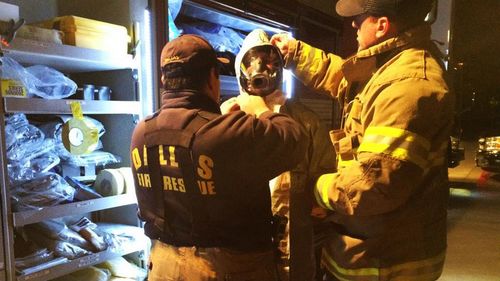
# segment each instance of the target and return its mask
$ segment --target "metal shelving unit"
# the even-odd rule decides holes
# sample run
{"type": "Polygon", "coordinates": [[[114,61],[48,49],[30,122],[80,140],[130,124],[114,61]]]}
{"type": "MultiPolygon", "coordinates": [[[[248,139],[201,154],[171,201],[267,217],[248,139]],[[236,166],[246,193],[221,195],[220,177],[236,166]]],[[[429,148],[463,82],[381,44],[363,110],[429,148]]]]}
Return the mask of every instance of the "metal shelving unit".
{"type": "Polygon", "coordinates": [[[18,212],[12,213],[13,221],[13,226],[17,227],[39,222],[49,219],[59,217],[63,214],[68,215],[73,215],[108,209],[137,203],[137,201],[134,194],[123,194],[121,195],[113,196],[90,200],[82,201],[49,207],[44,208],[41,210],[37,210],[18,212]]]}
{"type": "Polygon", "coordinates": [[[104,261],[121,256],[135,252],[140,250],[141,245],[138,244],[130,244],[129,247],[120,249],[116,251],[112,250],[107,250],[102,252],[96,253],[76,259],[68,261],[62,264],[58,265],[29,274],[21,275],[17,276],[17,281],[40,281],[53,279],[83,268],[104,262],[104,261]]]}
{"type": "Polygon", "coordinates": [[[22,112],[28,114],[72,114],[70,106],[71,102],[76,101],[80,102],[83,114],[140,114],[140,102],[136,101],[116,101],[82,100],[72,100],[68,99],[54,100],[49,100],[34,98],[28,98],[6,97],[4,100],[4,113],[11,113],[22,112]]]}
{"type": "Polygon", "coordinates": [[[12,58],[21,64],[40,64],[52,67],[60,71],[70,73],[94,71],[114,70],[131,68],[135,68],[135,63],[131,55],[125,55],[93,49],[83,48],[67,45],[37,41],[21,38],[15,38],[8,47],[2,47],[2,51],[4,55],[12,58]]]}
{"type": "MultiPolygon", "coordinates": [[[[33,273],[17,275],[15,268],[14,241],[14,228],[64,216],[89,213],[121,207],[128,208],[137,203],[135,195],[130,193],[96,199],[53,206],[31,211],[15,212],[11,210],[6,152],[5,135],[5,113],[22,113],[34,115],[53,115],[72,114],[70,104],[77,100],[80,104],[84,115],[115,116],[111,120],[141,114],[141,105],[139,101],[121,100],[80,100],[70,99],[50,100],[35,98],[0,97],[0,172],[1,200],[0,204],[2,213],[3,231],[0,231],[0,239],[6,242],[0,246],[5,248],[0,255],[0,280],[19,281],[36,280],[40,281],[49,280],[98,263],[120,256],[144,250],[142,243],[131,243],[119,249],[109,250],[93,254],[42,269],[33,273]]],[[[120,76],[121,70],[132,70],[137,69],[136,62],[132,55],[127,55],[93,49],[36,41],[20,38],[15,38],[8,47],[0,46],[0,55],[11,58],[25,66],[40,64],[48,66],[64,73],[77,74],[104,71],[116,71],[120,76]]],[[[123,129],[121,123],[110,123],[119,129],[123,129]]]]}

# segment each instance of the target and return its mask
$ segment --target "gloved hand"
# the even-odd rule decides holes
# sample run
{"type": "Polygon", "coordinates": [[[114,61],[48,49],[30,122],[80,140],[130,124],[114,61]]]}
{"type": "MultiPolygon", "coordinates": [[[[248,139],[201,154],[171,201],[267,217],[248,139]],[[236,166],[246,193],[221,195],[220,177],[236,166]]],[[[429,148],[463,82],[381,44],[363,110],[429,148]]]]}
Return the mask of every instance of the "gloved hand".
{"type": "Polygon", "coordinates": [[[239,106],[241,110],[248,114],[252,114],[257,116],[258,117],[263,113],[270,110],[267,106],[263,98],[259,96],[249,95],[247,93],[243,92],[241,93],[236,98],[236,102],[239,106]]]}
{"type": "Polygon", "coordinates": [[[270,43],[275,46],[279,49],[283,57],[285,58],[289,51],[289,47],[291,43],[295,43],[296,39],[290,36],[289,34],[285,33],[277,33],[272,36],[270,40],[270,43]]]}
{"type": "Polygon", "coordinates": [[[220,105],[220,109],[222,114],[227,114],[227,113],[235,111],[240,110],[240,107],[238,103],[237,102],[237,98],[235,97],[233,97],[225,101],[220,105]]]}

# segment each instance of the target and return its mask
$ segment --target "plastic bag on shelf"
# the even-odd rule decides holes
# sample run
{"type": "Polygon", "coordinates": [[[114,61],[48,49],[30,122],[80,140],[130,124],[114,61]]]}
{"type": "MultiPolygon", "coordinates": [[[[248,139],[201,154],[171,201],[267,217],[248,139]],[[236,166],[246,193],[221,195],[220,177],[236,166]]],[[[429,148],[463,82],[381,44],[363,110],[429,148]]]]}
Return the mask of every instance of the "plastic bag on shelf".
{"type": "Polygon", "coordinates": [[[57,141],[61,141],[63,120],[59,120],[57,121],[52,121],[39,124],[37,126],[45,135],[47,137],[56,139],[57,141]]]}
{"type": "MultiPolygon", "coordinates": [[[[39,144],[35,144],[31,146],[24,144],[20,146],[17,152],[18,152],[17,157],[21,157],[14,160],[21,159],[22,162],[23,161],[31,160],[35,158],[39,158],[46,154],[50,153],[50,152],[54,151],[55,147],[55,141],[56,140],[47,138],[48,139],[43,139],[43,141],[39,144]]],[[[10,163],[12,163],[14,159],[10,158],[10,163]]]]}
{"type": "Polygon", "coordinates": [[[29,238],[35,235],[43,235],[50,239],[69,243],[84,249],[88,250],[92,249],[91,245],[80,235],[76,232],[68,227],[65,223],[59,220],[55,219],[50,219],[37,223],[28,225],[24,227],[25,232],[29,238]]]}
{"type": "MultiPolygon", "coordinates": [[[[56,220],[51,220],[44,222],[33,225],[27,225],[21,228],[23,236],[35,243],[38,247],[45,248],[53,252],[55,257],[64,257],[69,259],[73,259],[85,256],[86,255],[92,254],[92,252],[72,243],[82,238],[78,238],[73,235],[68,235],[72,238],[70,239],[66,233],[62,235],[60,234],[66,230],[71,231],[67,229],[66,225],[61,225],[56,222],[56,220]],[[59,239],[71,240],[73,242],[64,241],[59,239]]],[[[84,244],[84,242],[78,244],[84,244]]]]}
{"type": "Polygon", "coordinates": [[[26,67],[26,71],[32,75],[33,82],[28,85],[28,91],[36,95],[45,99],[60,99],[68,97],[72,95],[76,92],[77,88],[77,84],[73,81],[60,72],[50,67],[42,65],[35,65],[27,68],[26,67]]]}
{"type": "Polygon", "coordinates": [[[54,252],[55,255],[59,257],[64,257],[70,259],[70,260],[82,257],[93,253],[89,251],[68,242],[60,241],[47,238],[41,236],[37,237],[39,238],[34,238],[36,242],[47,247],[54,252]]]}
{"type": "Polygon", "coordinates": [[[65,201],[72,201],[76,190],[68,184],[62,177],[55,173],[49,172],[47,173],[43,173],[31,180],[12,187],[11,192],[11,200],[14,211],[40,210],[44,207],[53,206],[61,203],[65,201]]]}
{"type": "Polygon", "coordinates": [[[6,124],[11,126],[15,129],[29,124],[29,122],[25,114],[23,113],[16,113],[14,114],[10,114],[5,116],[5,122],[6,124]]]}
{"type": "Polygon", "coordinates": [[[15,134],[15,130],[13,126],[9,124],[6,124],[5,127],[5,134],[6,148],[8,149],[9,147],[15,143],[16,139],[15,134]]]}
{"type": "Polygon", "coordinates": [[[50,251],[46,248],[42,248],[34,252],[29,255],[19,258],[15,258],[15,264],[16,270],[20,270],[38,265],[49,261],[53,259],[54,257],[54,253],[50,251]]]}
{"type": "Polygon", "coordinates": [[[151,245],[151,241],[144,233],[144,229],[140,227],[119,224],[109,223],[101,223],[96,223],[98,227],[95,229],[96,233],[103,237],[108,245],[110,249],[122,249],[127,248],[128,245],[140,245],[144,249],[149,249],[151,245]]]}
{"type": "Polygon", "coordinates": [[[27,181],[32,179],[38,175],[38,174],[48,172],[54,167],[60,163],[60,158],[55,154],[51,152],[48,152],[36,158],[32,159],[22,162],[17,162],[13,164],[7,164],[10,183],[15,185],[17,183],[27,181]]]}
{"type": "Polygon", "coordinates": [[[23,95],[19,95],[23,97],[25,93],[27,98],[35,96],[29,92],[29,85],[35,78],[28,72],[26,70],[23,66],[13,59],[9,57],[0,56],[0,79],[5,80],[10,80],[19,81],[23,85],[26,90],[23,95]]]}
{"type": "Polygon", "coordinates": [[[26,68],[25,68],[12,58],[6,57],[1,57],[0,74],[2,79],[16,80],[21,82],[27,90],[27,97],[31,97],[36,96],[47,99],[60,99],[68,97],[75,93],[77,89],[76,83],[60,72],[50,67],[42,65],[36,65],[26,68]]]}
{"type": "Polygon", "coordinates": [[[45,137],[42,131],[35,126],[29,124],[16,128],[14,132],[15,137],[15,141],[7,149],[7,159],[11,162],[26,160],[26,158],[33,158],[31,153],[36,150],[44,150],[43,146],[45,137]]]}
{"type": "Polygon", "coordinates": [[[68,158],[63,160],[67,164],[79,167],[92,165],[99,166],[105,166],[111,164],[116,164],[121,162],[121,157],[108,152],[98,150],[93,152],[86,154],[75,156],[77,155],[72,155],[68,158]]]}

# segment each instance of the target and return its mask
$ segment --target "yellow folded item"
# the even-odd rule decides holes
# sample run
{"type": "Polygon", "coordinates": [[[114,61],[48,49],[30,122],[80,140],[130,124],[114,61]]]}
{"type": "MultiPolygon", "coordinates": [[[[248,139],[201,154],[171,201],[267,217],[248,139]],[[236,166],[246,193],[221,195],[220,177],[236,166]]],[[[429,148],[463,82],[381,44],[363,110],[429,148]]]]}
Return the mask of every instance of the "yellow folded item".
{"type": "Polygon", "coordinates": [[[146,276],[146,270],[139,267],[129,262],[123,257],[116,257],[118,258],[111,259],[104,262],[96,265],[97,267],[109,270],[114,277],[130,278],[135,279],[146,276]]]}
{"type": "Polygon", "coordinates": [[[85,268],[60,277],[52,280],[55,281],[69,281],[67,280],[76,281],[107,281],[110,279],[110,275],[111,275],[109,271],[105,269],[98,268],[91,266],[92,267],[85,268]]]}

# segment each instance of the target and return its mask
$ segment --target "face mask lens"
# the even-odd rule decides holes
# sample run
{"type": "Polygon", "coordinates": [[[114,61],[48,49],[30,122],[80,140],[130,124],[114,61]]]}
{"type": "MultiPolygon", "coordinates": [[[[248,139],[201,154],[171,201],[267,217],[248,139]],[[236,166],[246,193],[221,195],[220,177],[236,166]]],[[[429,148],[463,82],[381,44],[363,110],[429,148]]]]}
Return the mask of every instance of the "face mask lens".
{"type": "Polygon", "coordinates": [[[273,92],[278,89],[281,83],[282,62],[279,54],[272,46],[258,46],[248,51],[244,56],[241,63],[241,76],[243,88],[250,94],[264,96],[273,92]]]}

